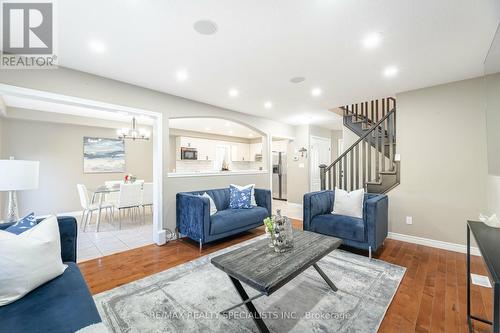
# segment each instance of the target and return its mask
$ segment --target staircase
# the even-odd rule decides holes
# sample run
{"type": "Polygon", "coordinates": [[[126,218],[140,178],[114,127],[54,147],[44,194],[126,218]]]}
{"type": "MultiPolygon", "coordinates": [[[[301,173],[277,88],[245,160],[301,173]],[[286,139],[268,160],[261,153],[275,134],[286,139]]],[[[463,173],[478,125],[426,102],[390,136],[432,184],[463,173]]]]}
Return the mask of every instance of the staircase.
{"type": "Polygon", "coordinates": [[[370,193],[385,193],[389,191],[400,183],[400,169],[399,162],[394,159],[396,148],[396,100],[391,97],[359,103],[339,108],[342,115],[344,125],[360,138],[347,149],[329,166],[320,165],[321,190],[339,188],[350,191],[361,188],[370,193]]]}

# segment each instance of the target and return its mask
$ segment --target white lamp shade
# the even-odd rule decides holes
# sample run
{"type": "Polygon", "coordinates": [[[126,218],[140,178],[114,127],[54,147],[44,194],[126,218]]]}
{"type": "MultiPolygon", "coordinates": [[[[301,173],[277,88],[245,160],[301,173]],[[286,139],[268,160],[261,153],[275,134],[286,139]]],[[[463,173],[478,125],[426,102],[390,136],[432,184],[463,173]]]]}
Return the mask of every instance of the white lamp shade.
{"type": "Polygon", "coordinates": [[[39,185],[39,161],[10,160],[0,160],[0,191],[12,191],[36,189],[39,185]]]}

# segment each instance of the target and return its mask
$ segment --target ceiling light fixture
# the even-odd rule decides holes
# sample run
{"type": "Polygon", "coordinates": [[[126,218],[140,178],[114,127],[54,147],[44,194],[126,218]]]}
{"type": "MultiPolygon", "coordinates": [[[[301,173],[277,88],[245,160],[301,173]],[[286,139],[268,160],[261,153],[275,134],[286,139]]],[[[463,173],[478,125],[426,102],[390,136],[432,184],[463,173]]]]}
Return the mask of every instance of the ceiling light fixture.
{"type": "Polygon", "coordinates": [[[88,44],[91,50],[96,53],[104,53],[106,50],[106,45],[101,41],[93,39],[94,40],[89,41],[89,44],[88,44]]]}
{"type": "Polygon", "coordinates": [[[186,70],[180,70],[176,72],[176,76],[177,80],[183,82],[181,81],[185,81],[188,77],[188,74],[186,70]]]}
{"type": "Polygon", "coordinates": [[[380,33],[376,32],[366,35],[365,37],[362,41],[362,44],[365,49],[373,49],[380,45],[380,44],[382,40],[382,36],[380,33]]]}
{"type": "Polygon", "coordinates": [[[255,136],[251,133],[249,133],[249,137],[252,137],[255,136]]]}
{"type": "Polygon", "coordinates": [[[317,97],[321,95],[322,93],[322,89],[317,87],[318,88],[313,88],[311,91],[311,95],[315,97],[317,97]]]}
{"type": "Polygon", "coordinates": [[[387,66],[383,71],[383,73],[384,77],[388,78],[392,78],[396,76],[398,74],[399,70],[396,66],[387,66]]]}
{"type": "Polygon", "coordinates": [[[236,89],[233,88],[229,90],[228,93],[230,97],[235,97],[239,96],[239,91],[236,89]]]}
{"type": "Polygon", "coordinates": [[[231,130],[227,133],[231,134],[235,133],[231,130]]]}
{"type": "Polygon", "coordinates": [[[211,128],[209,127],[205,127],[206,132],[207,131],[211,131],[211,128]]]}
{"type": "Polygon", "coordinates": [[[137,140],[149,140],[150,134],[150,132],[144,129],[138,129],[137,126],[136,118],[134,116],[132,119],[132,127],[131,129],[127,128],[118,129],[117,132],[118,138],[123,140],[128,139],[130,139],[134,141],[137,140]]]}
{"type": "Polygon", "coordinates": [[[268,101],[264,103],[264,107],[267,109],[271,109],[273,105],[271,101],[268,101]]]}
{"type": "Polygon", "coordinates": [[[200,20],[195,22],[193,26],[194,30],[200,34],[205,35],[212,35],[216,33],[218,29],[218,28],[215,22],[208,20],[200,20]]]}
{"type": "Polygon", "coordinates": [[[290,82],[293,83],[297,84],[298,83],[304,82],[307,79],[304,77],[297,76],[299,77],[294,77],[290,79],[290,82]]]}

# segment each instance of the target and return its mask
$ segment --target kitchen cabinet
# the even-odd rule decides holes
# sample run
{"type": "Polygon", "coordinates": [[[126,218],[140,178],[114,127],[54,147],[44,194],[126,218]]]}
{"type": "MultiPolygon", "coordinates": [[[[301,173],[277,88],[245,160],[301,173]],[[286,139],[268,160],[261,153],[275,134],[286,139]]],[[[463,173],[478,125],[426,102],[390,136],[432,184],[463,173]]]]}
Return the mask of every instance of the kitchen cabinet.
{"type": "Polygon", "coordinates": [[[239,143],[235,143],[231,145],[231,159],[233,162],[250,161],[250,149],[249,144],[239,143]]]}
{"type": "Polygon", "coordinates": [[[257,161],[255,159],[256,154],[257,155],[261,155],[262,157],[262,152],[263,148],[262,143],[251,143],[249,149],[249,160],[253,162],[257,161]]]}
{"type": "Polygon", "coordinates": [[[215,159],[215,142],[212,140],[197,138],[185,137],[181,136],[176,138],[176,159],[181,161],[181,147],[194,148],[197,150],[197,156],[198,156],[197,160],[204,161],[211,161],[215,159]]]}

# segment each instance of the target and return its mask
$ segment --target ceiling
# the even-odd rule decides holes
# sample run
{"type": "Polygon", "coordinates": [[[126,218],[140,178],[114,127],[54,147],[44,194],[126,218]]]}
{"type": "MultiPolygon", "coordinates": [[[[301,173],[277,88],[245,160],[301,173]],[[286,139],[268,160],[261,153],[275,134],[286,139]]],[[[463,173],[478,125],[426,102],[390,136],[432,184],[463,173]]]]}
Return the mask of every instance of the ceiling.
{"type": "Polygon", "coordinates": [[[177,119],[169,119],[169,127],[177,129],[213,134],[250,139],[261,137],[261,134],[247,127],[235,122],[213,118],[181,118],[177,119]]]}
{"type": "Polygon", "coordinates": [[[483,63],[500,18],[500,2],[496,0],[378,0],[256,0],[252,1],[214,0],[197,1],[191,0],[151,1],[128,0],[58,1],[58,41],[60,65],[238,111],[294,124],[314,124],[335,129],[341,126],[340,117],[326,110],[340,105],[393,94],[399,92],[477,76],[483,74],[483,63]],[[193,24],[203,18],[217,23],[218,32],[212,35],[203,35],[194,31],[193,24]],[[380,46],[366,50],[362,44],[364,37],[374,31],[382,37],[380,46]],[[382,73],[390,65],[398,70],[395,76],[387,79],[382,73]],[[291,83],[290,78],[303,75],[306,79],[303,83],[291,83]],[[321,88],[323,94],[315,97],[310,94],[313,88],[321,88]],[[238,89],[238,97],[228,96],[229,89],[238,89]],[[184,81],[177,79],[178,71],[183,71],[184,81]],[[272,101],[272,108],[264,108],[265,101],[272,101]]]}

